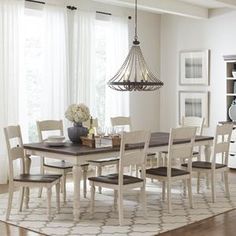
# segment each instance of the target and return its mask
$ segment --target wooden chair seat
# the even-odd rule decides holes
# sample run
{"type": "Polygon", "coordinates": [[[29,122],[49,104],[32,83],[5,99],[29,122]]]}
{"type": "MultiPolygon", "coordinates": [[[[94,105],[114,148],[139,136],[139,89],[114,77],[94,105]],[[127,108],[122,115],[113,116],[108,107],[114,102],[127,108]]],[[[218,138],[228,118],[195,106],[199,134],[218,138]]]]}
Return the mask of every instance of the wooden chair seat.
{"type": "Polygon", "coordinates": [[[45,183],[52,183],[58,179],[62,177],[62,175],[53,175],[49,174],[51,175],[44,174],[46,175],[36,174],[21,174],[17,176],[15,176],[13,180],[19,182],[28,182],[45,183]]]}
{"type": "MultiPolygon", "coordinates": [[[[146,170],[146,174],[150,175],[163,176],[167,176],[167,167],[157,167],[159,168],[154,168],[148,169],[146,170]]],[[[184,175],[190,174],[190,172],[184,170],[173,168],[171,168],[171,177],[179,176],[184,175]]]]}
{"type": "MultiPolygon", "coordinates": [[[[211,169],[212,164],[211,162],[199,161],[196,161],[192,162],[192,168],[208,169],[211,169]]],[[[217,169],[227,167],[227,165],[216,163],[215,164],[215,168],[217,169]]],[[[187,167],[188,164],[186,163],[184,164],[182,164],[182,166],[187,167]]]]}
{"type": "MultiPolygon", "coordinates": [[[[193,152],[193,156],[195,156],[199,155],[199,152],[195,151],[193,152]]],[[[163,154],[168,154],[168,151],[162,151],[163,154]]]]}
{"type": "Polygon", "coordinates": [[[149,153],[148,152],[147,157],[154,156],[157,154],[155,153],[149,153]]]}
{"type": "MultiPolygon", "coordinates": [[[[96,182],[106,183],[109,184],[113,184],[118,185],[119,175],[117,174],[108,174],[110,175],[102,176],[93,177],[87,178],[91,181],[96,182]]],[[[143,180],[139,178],[131,176],[125,175],[123,175],[123,183],[124,185],[136,183],[143,182],[143,180]]]]}
{"type": "MultiPolygon", "coordinates": [[[[73,165],[71,163],[63,161],[57,161],[59,162],[44,163],[44,166],[47,167],[61,169],[72,169],[73,167],[73,165]]],[[[85,167],[89,165],[90,164],[85,164],[80,166],[85,167]]]]}
{"type": "Polygon", "coordinates": [[[87,162],[94,164],[102,164],[102,163],[117,164],[119,162],[119,158],[111,158],[109,159],[104,159],[94,160],[90,160],[87,162]]]}

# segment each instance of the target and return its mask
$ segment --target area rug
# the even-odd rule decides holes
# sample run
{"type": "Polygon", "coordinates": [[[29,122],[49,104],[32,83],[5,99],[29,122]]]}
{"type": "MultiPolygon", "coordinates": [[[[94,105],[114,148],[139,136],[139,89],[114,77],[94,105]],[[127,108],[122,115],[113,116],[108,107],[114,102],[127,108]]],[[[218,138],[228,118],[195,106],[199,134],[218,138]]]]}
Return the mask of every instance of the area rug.
{"type": "MultiPolygon", "coordinates": [[[[60,214],[56,214],[55,209],[55,191],[53,191],[52,207],[53,215],[53,221],[47,221],[46,208],[46,193],[44,192],[42,198],[37,197],[37,189],[31,190],[30,201],[30,208],[19,213],[17,209],[18,197],[18,193],[14,193],[13,207],[9,223],[23,227],[48,235],[56,236],[63,235],[67,236],[72,235],[95,236],[110,236],[123,236],[127,235],[132,236],[149,236],[154,235],[190,224],[230,210],[236,208],[236,184],[230,184],[231,200],[225,198],[224,188],[221,182],[217,182],[216,193],[216,203],[211,203],[211,191],[205,188],[205,181],[201,181],[201,194],[196,194],[196,183],[193,179],[193,191],[194,209],[189,209],[188,199],[182,195],[183,191],[181,183],[177,183],[173,185],[172,192],[173,213],[168,215],[166,202],[161,202],[161,183],[148,181],[147,186],[147,219],[143,218],[143,213],[139,201],[139,190],[133,190],[126,193],[124,198],[125,222],[124,226],[119,226],[118,219],[118,213],[113,210],[113,191],[104,189],[102,194],[96,194],[95,211],[94,219],[90,219],[89,210],[89,192],[87,199],[82,198],[81,205],[81,219],[79,223],[74,223],[72,213],[73,187],[72,183],[67,186],[68,192],[67,196],[68,200],[66,204],[61,206],[61,210],[60,214]]],[[[7,202],[7,194],[0,194],[0,220],[5,221],[5,214],[7,202]]]]}

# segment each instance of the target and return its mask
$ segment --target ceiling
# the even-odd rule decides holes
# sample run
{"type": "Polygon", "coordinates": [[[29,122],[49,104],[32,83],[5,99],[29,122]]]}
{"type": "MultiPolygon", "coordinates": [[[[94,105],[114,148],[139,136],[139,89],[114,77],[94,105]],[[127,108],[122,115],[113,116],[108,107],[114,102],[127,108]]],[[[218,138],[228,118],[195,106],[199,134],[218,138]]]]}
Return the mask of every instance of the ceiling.
{"type": "Polygon", "coordinates": [[[226,7],[228,6],[224,3],[216,0],[178,0],[180,1],[191,4],[206,8],[211,9],[213,9],[226,7]]]}
{"type": "MultiPolygon", "coordinates": [[[[230,10],[236,10],[236,0],[138,0],[138,5],[139,9],[146,11],[154,12],[159,14],[164,13],[178,15],[188,17],[200,19],[206,19],[210,17],[210,11],[215,10],[223,9],[230,10]]],[[[93,0],[95,1],[125,7],[134,7],[134,0],[93,0]]]]}

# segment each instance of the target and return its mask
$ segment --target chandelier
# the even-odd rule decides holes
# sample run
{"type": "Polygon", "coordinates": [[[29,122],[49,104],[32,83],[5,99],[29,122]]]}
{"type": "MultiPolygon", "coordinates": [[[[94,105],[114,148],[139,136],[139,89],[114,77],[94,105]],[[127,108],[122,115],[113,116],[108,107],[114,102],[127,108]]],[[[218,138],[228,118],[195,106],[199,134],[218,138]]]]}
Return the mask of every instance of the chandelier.
{"type": "Polygon", "coordinates": [[[135,0],[135,34],[133,44],[123,64],[119,70],[115,75],[115,76],[108,81],[108,86],[112,89],[119,91],[153,91],[158,89],[165,84],[161,81],[150,71],[144,58],[140,46],[140,42],[138,41],[137,30],[137,0],[135,0]]]}

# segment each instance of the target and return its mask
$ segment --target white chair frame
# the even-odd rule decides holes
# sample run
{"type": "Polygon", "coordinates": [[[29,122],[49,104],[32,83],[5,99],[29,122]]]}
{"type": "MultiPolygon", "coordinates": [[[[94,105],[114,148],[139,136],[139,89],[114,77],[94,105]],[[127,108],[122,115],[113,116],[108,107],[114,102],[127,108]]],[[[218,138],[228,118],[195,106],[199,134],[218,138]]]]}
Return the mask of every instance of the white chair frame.
{"type": "MultiPolygon", "coordinates": [[[[13,161],[20,159],[21,165],[21,174],[30,174],[26,172],[27,168],[25,167],[26,163],[20,127],[19,125],[15,126],[11,126],[4,128],[5,137],[7,146],[9,163],[9,187],[8,204],[6,214],[6,220],[8,220],[10,215],[12,204],[13,196],[15,188],[20,187],[19,204],[19,211],[22,212],[24,194],[28,188],[35,187],[45,187],[47,190],[47,209],[48,219],[51,220],[51,202],[52,188],[55,184],[56,188],[56,192],[57,212],[61,211],[60,210],[60,176],[55,181],[48,183],[44,182],[14,181],[14,172],[13,161]],[[17,145],[13,146],[11,144],[11,140],[17,141],[17,145]]],[[[29,198],[25,198],[27,208],[28,208],[29,198]]]]}
{"type": "Polygon", "coordinates": [[[166,185],[167,183],[167,192],[168,212],[172,214],[171,193],[171,187],[172,181],[176,181],[180,180],[187,181],[188,190],[188,194],[190,206],[193,209],[192,191],[191,181],[192,175],[192,169],[191,167],[193,150],[194,140],[195,142],[196,127],[183,127],[179,128],[171,129],[170,133],[168,150],[167,159],[167,172],[166,176],[157,175],[153,174],[148,174],[149,168],[146,172],[146,178],[156,179],[162,182],[162,198],[164,201],[165,197],[166,185]],[[173,159],[188,160],[188,170],[187,168],[188,173],[183,175],[171,176],[173,159]],[[179,139],[183,139],[190,140],[190,142],[183,144],[175,144],[174,142],[179,139]]]}
{"type": "MultiPolygon", "coordinates": [[[[120,156],[118,178],[118,184],[111,184],[93,181],[89,179],[91,188],[91,206],[90,204],[91,212],[92,216],[94,212],[95,192],[95,186],[113,189],[114,191],[114,208],[116,208],[117,200],[118,195],[118,205],[119,221],[120,225],[123,225],[123,196],[125,191],[135,188],[140,188],[141,192],[141,199],[144,212],[144,216],[146,216],[146,197],[145,188],[146,178],[145,174],[146,164],[146,160],[147,152],[149,144],[150,136],[150,131],[136,131],[132,132],[126,132],[122,133],[121,137],[120,156]],[[123,182],[124,168],[131,165],[137,165],[141,167],[141,178],[142,182],[133,183],[124,185],[123,182]],[[138,150],[125,150],[126,145],[133,144],[137,143],[144,143],[144,147],[138,150]]],[[[132,177],[135,178],[139,179],[136,177],[132,177]]]]}
{"type": "MultiPolygon", "coordinates": [[[[42,121],[37,121],[37,126],[39,141],[42,142],[46,139],[43,138],[43,133],[49,131],[59,131],[60,135],[64,135],[63,127],[63,123],[62,120],[44,120],[42,121]]],[[[45,158],[47,157],[41,157],[40,160],[40,171],[42,174],[46,172],[45,171],[62,174],[61,182],[62,187],[61,190],[63,194],[63,201],[66,202],[66,178],[67,174],[72,172],[72,166],[71,168],[67,168],[61,169],[63,168],[57,168],[53,166],[49,166],[51,164],[45,165],[45,158]]],[[[81,167],[83,171],[83,190],[84,198],[86,198],[87,190],[87,177],[88,165],[83,165],[85,166],[81,166],[81,167]]],[[[42,193],[42,188],[40,188],[39,191],[38,196],[41,197],[42,193]]]]}
{"type": "Polygon", "coordinates": [[[215,136],[213,144],[213,149],[211,157],[211,167],[210,169],[200,168],[196,168],[192,167],[192,171],[198,173],[198,175],[197,188],[199,193],[200,185],[200,174],[203,173],[210,174],[211,178],[212,202],[215,202],[216,198],[215,189],[215,184],[216,174],[222,173],[224,174],[224,178],[223,179],[225,184],[226,198],[230,198],[229,186],[228,179],[228,174],[229,170],[228,166],[229,146],[230,146],[231,136],[233,128],[233,124],[224,124],[222,125],[217,125],[216,130],[215,136]],[[216,167],[216,158],[217,154],[221,154],[223,158],[223,163],[220,163],[226,166],[225,167],[217,168],[216,167]]]}

